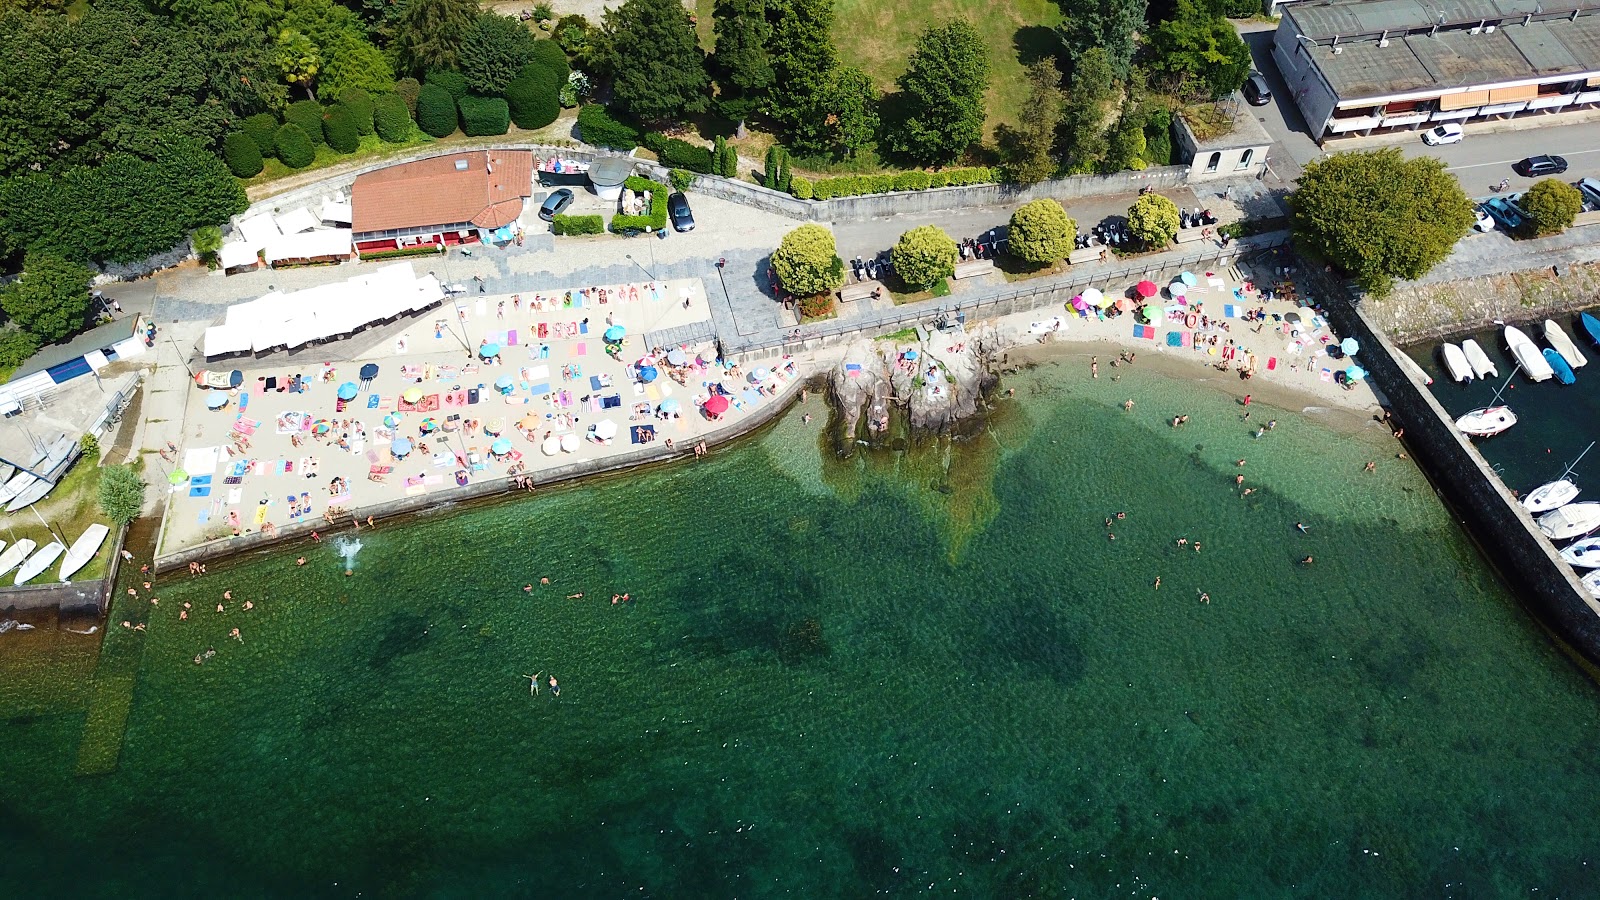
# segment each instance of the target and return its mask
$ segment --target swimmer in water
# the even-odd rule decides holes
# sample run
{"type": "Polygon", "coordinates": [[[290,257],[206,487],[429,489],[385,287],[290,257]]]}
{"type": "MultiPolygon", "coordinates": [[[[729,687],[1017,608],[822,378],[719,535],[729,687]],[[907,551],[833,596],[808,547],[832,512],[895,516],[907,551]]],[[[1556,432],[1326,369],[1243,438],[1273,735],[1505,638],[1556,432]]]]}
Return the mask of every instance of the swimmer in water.
{"type": "Polygon", "coordinates": [[[1296,529],[1303,533],[1307,534],[1309,533],[1307,527],[1301,522],[1297,522],[1295,525],[1296,529]]]}
{"type": "Polygon", "coordinates": [[[567,595],[566,598],[569,599],[580,599],[584,596],[583,592],[578,592],[576,593],[567,595]]]}
{"type": "Polygon", "coordinates": [[[345,577],[349,577],[353,576],[353,570],[347,567],[344,571],[345,577]]]}
{"type": "Polygon", "coordinates": [[[1161,577],[1157,576],[1153,583],[1153,588],[1158,590],[1161,585],[1161,577]]]}
{"type": "Polygon", "coordinates": [[[1211,599],[1208,593],[1201,591],[1199,594],[1199,601],[1204,604],[1209,604],[1211,599]]]}
{"type": "Polygon", "coordinates": [[[1125,519],[1127,513],[1123,512],[1118,512],[1116,515],[1116,519],[1121,520],[1125,519]]]}
{"type": "Polygon", "coordinates": [[[1300,561],[1304,565],[1310,565],[1314,563],[1314,557],[1309,555],[1300,561]]]}
{"type": "Polygon", "coordinates": [[[548,685],[553,696],[559,697],[560,689],[556,678],[552,675],[548,680],[548,685]]]}
{"type": "Polygon", "coordinates": [[[531,593],[533,587],[531,583],[527,583],[523,589],[525,593],[531,593]]]}

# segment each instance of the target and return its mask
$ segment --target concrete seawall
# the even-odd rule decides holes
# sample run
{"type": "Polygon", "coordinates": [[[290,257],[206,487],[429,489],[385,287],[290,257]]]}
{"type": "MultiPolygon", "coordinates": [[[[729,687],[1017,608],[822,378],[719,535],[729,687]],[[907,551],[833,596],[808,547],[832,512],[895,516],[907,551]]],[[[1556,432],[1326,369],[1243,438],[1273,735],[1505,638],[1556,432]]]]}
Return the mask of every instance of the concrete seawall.
{"type": "Polygon", "coordinates": [[[1360,359],[1375,386],[1383,393],[1398,424],[1405,429],[1405,443],[1461,518],[1484,552],[1510,586],[1556,633],[1589,661],[1600,666],[1600,603],[1594,600],[1470,441],[1458,432],[1452,420],[1427,387],[1418,381],[1395,359],[1401,352],[1340,291],[1326,290],[1322,294],[1333,298],[1324,308],[1339,334],[1357,337],[1363,348],[1360,359]]]}

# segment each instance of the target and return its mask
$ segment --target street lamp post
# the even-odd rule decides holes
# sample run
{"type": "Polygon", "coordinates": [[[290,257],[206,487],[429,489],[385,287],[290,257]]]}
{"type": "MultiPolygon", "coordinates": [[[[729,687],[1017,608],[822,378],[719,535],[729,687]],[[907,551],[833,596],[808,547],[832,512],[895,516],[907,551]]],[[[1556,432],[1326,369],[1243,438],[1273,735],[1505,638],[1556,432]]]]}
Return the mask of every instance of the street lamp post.
{"type": "Polygon", "coordinates": [[[655,275],[646,268],[633,257],[632,254],[625,254],[625,257],[636,266],[640,268],[653,281],[658,280],[655,275]]]}

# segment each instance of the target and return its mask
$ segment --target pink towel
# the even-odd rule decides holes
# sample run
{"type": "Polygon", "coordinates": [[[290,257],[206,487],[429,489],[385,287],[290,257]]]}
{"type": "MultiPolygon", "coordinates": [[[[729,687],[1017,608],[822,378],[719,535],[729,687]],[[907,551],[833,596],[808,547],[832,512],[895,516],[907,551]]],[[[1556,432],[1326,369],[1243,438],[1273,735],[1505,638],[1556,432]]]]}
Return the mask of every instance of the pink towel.
{"type": "Polygon", "coordinates": [[[574,346],[573,352],[575,356],[586,356],[587,350],[587,346],[586,342],[577,342],[574,346]]]}
{"type": "Polygon", "coordinates": [[[1266,369],[1269,371],[1273,371],[1277,368],[1278,362],[1277,357],[1270,357],[1267,362],[1266,369]]]}
{"type": "Polygon", "coordinates": [[[517,330],[513,329],[507,332],[507,337],[506,344],[509,346],[517,346],[519,342],[517,330]]]}

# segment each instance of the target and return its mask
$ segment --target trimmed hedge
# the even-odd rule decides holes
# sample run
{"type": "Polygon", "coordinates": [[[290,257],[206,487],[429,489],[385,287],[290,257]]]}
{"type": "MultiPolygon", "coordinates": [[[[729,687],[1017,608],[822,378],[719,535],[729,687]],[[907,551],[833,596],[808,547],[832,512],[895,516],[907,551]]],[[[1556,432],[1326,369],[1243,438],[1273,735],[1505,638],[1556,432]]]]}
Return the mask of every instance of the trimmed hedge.
{"type": "Polygon", "coordinates": [[[561,85],[549,69],[535,62],[527,66],[507,85],[504,95],[509,107],[510,118],[521,129],[537,129],[553,123],[560,115],[559,91],[561,85]]]}
{"type": "Polygon", "coordinates": [[[309,135],[298,125],[291,122],[280,127],[275,136],[275,141],[278,157],[286,166],[296,169],[305,167],[314,161],[316,148],[309,135]]]}
{"type": "Polygon", "coordinates": [[[649,231],[658,231],[666,226],[667,218],[667,198],[670,192],[668,185],[638,176],[629,176],[624,183],[625,188],[638,192],[651,192],[651,206],[648,214],[641,216],[615,215],[611,220],[610,227],[614,233],[629,229],[639,229],[649,231]]]}
{"type": "Polygon", "coordinates": [[[410,135],[412,120],[404,98],[397,93],[387,93],[378,95],[374,102],[374,124],[377,135],[386,142],[397,143],[405,141],[410,135]]]}
{"type": "Polygon", "coordinates": [[[498,97],[487,97],[475,95],[469,95],[460,99],[458,104],[464,133],[468,136],[483,136],[504,135],[509,131],[510,123],[509,107],[506,100],[498,97]]]}
{"type": "MultiPolygon", "coordinates": [[[[947,170],[933,173],[914,171],[890,175],[850,176],[822,179],[810,184],[813,199],[821,200],[898,191],[914,191],[940,187],[995,183],[998,179],[996,170],[986,167],[973,167],[947,170]]],[[[794,193],[792,181],[789,192],[794,193]]]]}
{"type": "Polygon", "coordinates": [[[552,233],[559,236],[572,235],[594,235],[604,233],[605,225],[602,215],[571,215],[559,214],[554,216],[551,222],[552,233]]]}
{"type": "Polygon", "coordinates": [[[242,122],[242,132],[247,135],[256,143],[262,157],[272,157],[276,154],[275,136],[280,123],[272,113],[259,113],[248,117],[242,122]]]}
{"type": "Polygon", "coordinates": [[[605,107],[597,104],[589,104],[581,107],[577,120],[580,139],[589,144],[624,151],[631,150],[639,144],[640,134],[633,126],[613,118],[605,107]]]}
{"type": "Polygon", "coordinates": [[[321,144],[323,140],[322,118],[324,111],[321,104],[313,100],[303,100],[290,104],[285,114],[284,120],[286,124],[293,124],[300,128],[314,144],[321,144]]]}
{"type": "Polygon", "coordinates": [[[417,79],[408,77],[396,81],[395,92],[406,102],[408,115],[415,117],[419,92],[421,88],[421,84],[417,79]]]}
{"type": "Polygon", "coordinates": [[[460,72],[448,70],[441,70],[428,73],[425,80],[424,85],[434,85],[445,89],[450,95],[453,101],[458,101],[468,95],[469,87],[465,76],[460,72]]]}
{"type": "Polygon", "coordinates": [[[803,177],[797,175],[792,177],[790,190],[792,195],[798,199],[806,200],[813,199],[813,185],[809,180],[803,177]]]}
{"type": "Polygon", "coordinates": [[[360,258],[364,261],[392,258],[414,257],[428,255],[437,255],[444,252],[444,248],[438,245],[429,244],[413,247],[379,251],[364,251],[360,253],[360,258]]]}
{"type": "Polygon", "coordinates": [[[264,163],[259,147],[250,136],[242,132],[232,132],[227,135],[223,142],[222,155],[230,171],[238,178],[249,178],[259,174],[262,170],[264,163]]]}
{"type": "Polygon", "coordinates": [[[555,40],[551,39],[535,40],[532,45],[531,61],[541,65],[556,74],[558,85],[566,83],[571,71],[566,54],[555,40]]]}
{"type": "Polygon", "coordinates": [[[373,97],[365,89],[352,86],[339,93],[337,101],[351,112],[360,135],[369,135],[375,132],[374,120],[375,104],[373,97]]]}
{"type": "Polygon", "coordinates": [[[323,131],[327,145],[338,152],[348,154],[356,151],[360,144],[360,134],[355,113],[343,104],[335,104],[327,109],[322,121],[323,131]]]}
{"type": "Polygon", "coordinates": [[[763,185],[771,189],[787,192],[790,188],[792,180],[789,155],[785,149],[779,145],[773,145],[768,149],[764,163],[764,176],[763,185]]]}
{"type": "Polygon", "coordinates": [[[455,101],[446,89],[436,84],[430,83],[422,86],[418,96],[416,122],[423,131],[436,138],[442,138],[451,134],[456,130],[458,121],[455,101]]]}
{"type": "Polygon", "coordinates": [[[656,132],[650,132],[643,137],[646,148],[656,153],[661,164],[670,168],[679,168],[702,174],[709,174],[713,171],[711,150],[677,138],[672,138],[656,132]]]}

